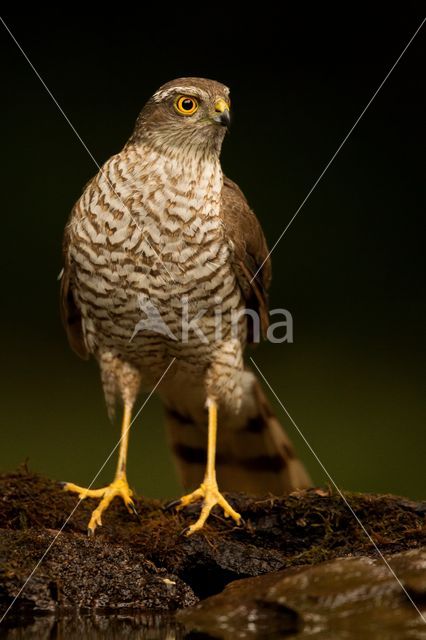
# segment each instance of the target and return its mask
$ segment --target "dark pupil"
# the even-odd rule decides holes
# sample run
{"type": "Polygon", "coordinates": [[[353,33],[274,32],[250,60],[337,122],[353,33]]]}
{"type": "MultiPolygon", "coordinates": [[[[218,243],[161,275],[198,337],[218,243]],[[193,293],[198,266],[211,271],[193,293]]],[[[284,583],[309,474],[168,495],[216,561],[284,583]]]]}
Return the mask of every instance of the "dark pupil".
{"type": "Polygon", "coordinates": [[[194,105],[193,100],[189,99],[184,99],[182,102],[182,107],[183,109],[188,111],[192,109],[194,105]]]}

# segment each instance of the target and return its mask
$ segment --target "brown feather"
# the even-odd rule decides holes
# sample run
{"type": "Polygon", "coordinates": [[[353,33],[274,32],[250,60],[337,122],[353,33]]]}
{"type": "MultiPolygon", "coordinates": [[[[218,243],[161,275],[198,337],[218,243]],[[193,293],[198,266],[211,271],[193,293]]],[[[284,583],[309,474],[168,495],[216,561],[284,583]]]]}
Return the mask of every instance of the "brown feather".
{"type": "MultiPolygon", "coordinates": [[[[224,176],[224,182],[222,192],[222,201],[221,214],[225,230],[225,236],[232,242],[234,249],[233,267],[235,272],[246,303],[246,308],[254,310],[259,314],[262,332],[265,337],[269,322],[267,293],[271,280],[271,268],[267,244],[259,222],[255,214],[250,208],[246,199],[239,187],[231,180],[224,176]],[[264,265],[258,274],[254,277],[257,271],[264,261],[264,265]]],[[[252,341],[251,323],[248,322],[248,341],[252,341]]]]}
{"type": "Polygon", "coordinates": [[[83,324],[81,313],[76,303],[72,287],[72,272],[69,255],[68,225],[64,233],[63,250],[64,268],[61,276],[60,293],[60,307],[61,317],[68,339],[70,345],[77,355],[86,360],[90,357],[84,337],[83,324]]]}

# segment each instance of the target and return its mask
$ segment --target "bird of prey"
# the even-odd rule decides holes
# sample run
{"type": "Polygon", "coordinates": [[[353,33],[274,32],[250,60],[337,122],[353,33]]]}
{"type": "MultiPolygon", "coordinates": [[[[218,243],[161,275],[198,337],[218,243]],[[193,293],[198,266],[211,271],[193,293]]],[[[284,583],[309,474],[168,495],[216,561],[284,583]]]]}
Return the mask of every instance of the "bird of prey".
{"type": "Polygon", "coordinates": [[[89,489],[65,482],[64,488],[85,497],[100,499],[87,527],[90,535],[101,523],[102,514],[115,496],[121,496],[130,511],[134,507],[126,473],[126,459],[132,410],[140,389],[155,389],[163,401],[171,446],[184,487],[193,490],[178,501],[177,509],[198,501],[202,503],[199,518],[187,529],[188,536],[201,528],[216,504],[238,524],[241,519],[220,490],[281,493],[309,486],[310,480],[269,405],[254,374],[243,363],[243,352],[247,342],[253,341],[253,329],[246,310],[256,312],[264,333],[268,325],[267,293],[271,276],[267,245],[259,223],[238,186],[223,174],[220,161],[221,146],[230,122],[229,88],[216,81],[199,78],[180,78],[163,85],[147,102],[137,119],[134,131],[122,150],[110,158],[88,184],[73,209],[64,233],[64,267],[61,280],[61,312],[70,345],[83,359],[93,355],[98,362],[109,416],[113,417],[117,400],[122,403],[123,413],[117,471],[113,483],[101,489],[89,489]]]}

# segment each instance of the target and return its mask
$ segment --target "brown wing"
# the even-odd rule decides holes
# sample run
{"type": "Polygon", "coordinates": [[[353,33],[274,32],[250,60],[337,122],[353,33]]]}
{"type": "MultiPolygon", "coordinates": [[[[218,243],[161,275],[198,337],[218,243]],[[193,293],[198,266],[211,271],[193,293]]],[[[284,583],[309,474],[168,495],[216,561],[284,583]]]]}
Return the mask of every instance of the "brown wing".
{"type": "Polygon", "coordinates": [[[68,225],[65,230],[63,244],[63,250],[64,266],[61,277],[60,296],[60,308],[62,321],[65,328],[70,345],[75,352],[83,359],[88,359],[89,354],[84,336],[81,313],[76,303],[73,292],[72,285],[72,270],[70,262],[69,252],[68,225]]]}
{"type": "MultiPolygon", "coordinates": [[[[221,214],[225,230],[226,236],[233,244],[234,251],[233,264],[237,279],[246,302],[246,308],[255,310],[259,314],[262,332],[264,336],[269,324],[267,292],[269,288],[271,279],[271,267],[267,244],[259,222],[249,206],[245,197],[237,185],[229,179],[224,177],[221,214]],[[259,273],[255,276],[257,271],[265,259],[265,263],[259,273]]],[[[252,341],[251,322],[248,322],[249,336],[249,341],[252,341]]]]}

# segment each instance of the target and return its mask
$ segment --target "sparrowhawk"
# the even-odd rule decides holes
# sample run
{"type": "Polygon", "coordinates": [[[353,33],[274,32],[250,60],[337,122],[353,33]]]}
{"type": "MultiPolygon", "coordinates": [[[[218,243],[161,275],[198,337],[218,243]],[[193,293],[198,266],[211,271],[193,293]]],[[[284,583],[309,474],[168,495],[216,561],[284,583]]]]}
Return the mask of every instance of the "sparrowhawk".
{"type": "Polygon", "coordinates": [[[220,160],[221,146],[230,121],[229,89],[216,81],[198,78],[181,78],[164,84],[148,101],[139,116],[130,139],[119,153],[110,158],[87,186],[72,211],[64,236],[64,268],[61,281],[61,310],[70,345],[83,359],[93,355],[98,362],[109,415],[113,416],[117,399],[124,407],[118,464],[115,479],[108,487],[91,490],[66,482],[65,488],[81,496],[101,499],[89,522],[89,534],[101,523],[101,515],[115,496],[120,495],[129,509],[134,508],[126,474],[126,458],[132,410],[141,387],[155,389],[164,403],[170,443],[184,487],[194,490],[180,499],[178,509],[198,500],[202,503],[199,519],[188,529],[188,535],[201,528],[216,503],[239,524],[240,518],[219,489],[280,493],[308,486],[310,481],[289,440],[275,418],[254,374],[242,362],[245,345],[253,339],[253,329],[245,310],[256,312],[264,332],[268,325],[267,291],[272,277],[266,242],[258,221],[237,185],[223,175],[220,160]],[[216,444],[217,415],[221,424],[216,444]]]}

